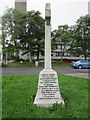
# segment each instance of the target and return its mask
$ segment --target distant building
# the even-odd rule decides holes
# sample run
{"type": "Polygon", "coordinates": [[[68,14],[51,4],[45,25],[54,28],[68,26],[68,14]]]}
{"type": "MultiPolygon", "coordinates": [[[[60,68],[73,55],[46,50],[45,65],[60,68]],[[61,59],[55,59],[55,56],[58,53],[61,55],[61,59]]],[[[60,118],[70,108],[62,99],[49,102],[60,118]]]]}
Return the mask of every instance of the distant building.
{"type": "Polygon", "coordinates": [[[27,0],[15,0],[15,8],[19,10],[22,10],[26,12],[27,10],[27,0]]]}
{"type": "Polygon", "coordinates": [[[88,14],[90,17],[90,0],[88,3],[88,14]]]}
{"type": "Polygon", "coordinates": [[[57,57],[62,57],[60,56],[67,57],[71,55],[67,53],[66,54],[66,49],[67,51],[70,47],[68,46],[64,46],[64,44],[60,42],[56,42],[56,49],[52,51],[52,55],[51,53],[52,58],[57,57]]]}
{"type": "MultiPolygon", "coordinates": [[[[27,0],[15,0],[15,8],[18,10],[23,10],[25,13],[27,10],[27,0]]],[[[19,53],[19,58],[26,60],[29,59],[29,55],[28,54],[22,55],[23,52],[20,50],[19,53]]]]}

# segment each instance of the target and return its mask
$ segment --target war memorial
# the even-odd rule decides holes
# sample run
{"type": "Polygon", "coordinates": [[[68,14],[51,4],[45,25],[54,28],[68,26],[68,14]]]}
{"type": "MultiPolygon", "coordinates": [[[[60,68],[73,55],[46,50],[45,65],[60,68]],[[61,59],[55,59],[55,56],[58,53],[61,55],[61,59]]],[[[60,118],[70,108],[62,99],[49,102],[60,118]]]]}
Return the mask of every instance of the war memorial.
{"type": "Polygon", "coordinates": [[[38,90],[35,98],[34,103],[35,104],[38,106],[47,107],[51,106],[55,103],[62,104],[60,103],[64,104],[64,102],[62,98],[59,90],[58,81],[57,73],[52,69],[51,60],[51,10],[49,2],[47,5],[46,3],[45,10],[45,58],[44,69],[39,73],[39,77],[38,90]]]}

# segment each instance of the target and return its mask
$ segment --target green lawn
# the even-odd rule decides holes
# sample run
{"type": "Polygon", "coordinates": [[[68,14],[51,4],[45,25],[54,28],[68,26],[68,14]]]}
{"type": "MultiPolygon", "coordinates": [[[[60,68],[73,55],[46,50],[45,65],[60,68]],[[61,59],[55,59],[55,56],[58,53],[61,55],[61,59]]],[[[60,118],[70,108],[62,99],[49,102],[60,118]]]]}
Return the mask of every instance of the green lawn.
{"type": "Polygon", "coordinates": [[[38,75],[19,75],[3,76],[2,79],[2,91],[3,89],[2,96],[2,101],[3,99],[2,106],[2,110],[3,110],[2,114],[3,118],[87,118],[88,116],[88,79],[81,78],[68,76],[60,74],[58,76],[59,80],[59,84],[61,93],[63,98],[65,102],[65,107],[63,107],[59,105],[54,105],[53,107],[49,108],[43,108],[37,107],[34,105],[33,104],[35,95],[36,95],[38,84],[38,75]]]}
{"type": "Polygon", "coordinates": [[[22,61],[22,63],[19,62],[21,61],[17,61],[15,62],[9,63],[6,65],[7,67],[20,68],[26,68],[35,67],[35,63],[34,62],[30,63],[29,61],[22,61]]]}
{"type": "MultiPolygon", "coordinates": [[[[16,61],[18,62],[9,63],[5,66],[10,67],[17,68],[21,67],[19,68],[26,68],[35,67],[35,62],[30,63],[29,61],[23,61],[21,64],[20,61],[16,61]]],[[[70,63],[65,63],[61,61],[53,61],[52,63],[52,67],[70,67],[70,63]]],[[[44,65],[44,63],[42,61],[39,66],[39,67],[43,67],[44,65]]]]}

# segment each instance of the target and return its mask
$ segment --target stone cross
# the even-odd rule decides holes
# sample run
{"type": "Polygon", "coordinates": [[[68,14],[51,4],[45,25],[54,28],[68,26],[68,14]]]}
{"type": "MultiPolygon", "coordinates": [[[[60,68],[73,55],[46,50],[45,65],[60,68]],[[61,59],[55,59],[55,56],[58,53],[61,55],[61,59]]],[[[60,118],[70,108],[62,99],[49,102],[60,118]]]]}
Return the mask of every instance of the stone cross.
{"type": "Polygon", "coordinates": [[[43,107],[47,107],[51,106],[55,103],[57,102],[58,104],[62,104],[60,103],[64,104],[64,102],[59,91],[58,80],[57,73],[53,70],[51,68],[51,20],[50,22],[51,18],[51,13],[50,4],[46,4],[45,13],[45,63],[44,68],[39,74],[39,78],[38,89],[34,102],[35,105],[43,107]]]}

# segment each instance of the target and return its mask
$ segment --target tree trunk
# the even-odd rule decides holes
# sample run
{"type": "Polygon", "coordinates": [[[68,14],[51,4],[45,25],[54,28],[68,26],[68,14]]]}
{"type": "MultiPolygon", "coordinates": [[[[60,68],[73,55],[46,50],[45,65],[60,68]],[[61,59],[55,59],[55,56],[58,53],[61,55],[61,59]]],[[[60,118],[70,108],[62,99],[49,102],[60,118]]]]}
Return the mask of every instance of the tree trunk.
{"type": "Polygon", "coordinates": [[[39,61],[39,51],[37,51],[37,61],[39,61]]]}
{"type": "Polygon", "coordinates": [[[19,60],[19,51],[16,51],[16,59],[19,60]]]}
{"type": "Polygon", "coordinates": [[[31,52],[29,50],[29,60],[30,64],[32,61],[31,56],[31,52]]]}
{"type": "Polygon", "coordinates": [[[7,61],[7,52],[6,55],[5,64],[9,63],[7,61]]]}
{"type": "Polygon", "coordinates": [[[61,62],[63,58],[62,55],[62,40],[61,42],[61,62]]]}
{"type": "Polygon", "coordinates": [[[85,60],[87,60],[87,55],[85,53],[84,56],[85,60]]]}

